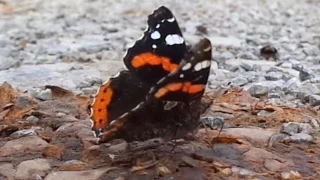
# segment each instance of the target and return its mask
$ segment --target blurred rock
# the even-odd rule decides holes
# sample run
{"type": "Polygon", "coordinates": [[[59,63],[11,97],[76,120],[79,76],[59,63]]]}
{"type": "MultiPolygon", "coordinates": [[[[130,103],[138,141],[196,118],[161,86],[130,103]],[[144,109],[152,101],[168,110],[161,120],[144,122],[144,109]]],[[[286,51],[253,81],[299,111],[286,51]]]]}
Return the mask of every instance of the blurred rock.
{"type": "Polygon", "coordinates": [[[46,173],[50,171],[51,167],[49,162],[45,159],[34,159],[32,160],[24,161],[20,163],[17,167],[17,170],[15,178],[20,180],[29,179],[36,179],[37,176],[43,177],[47,174],[46,173]]]}

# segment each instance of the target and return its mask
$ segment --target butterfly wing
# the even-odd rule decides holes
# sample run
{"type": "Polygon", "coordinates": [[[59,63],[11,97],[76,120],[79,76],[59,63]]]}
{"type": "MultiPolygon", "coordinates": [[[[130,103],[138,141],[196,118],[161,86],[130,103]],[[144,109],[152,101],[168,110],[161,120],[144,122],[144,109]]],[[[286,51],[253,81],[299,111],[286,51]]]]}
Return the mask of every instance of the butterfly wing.
{"type": "Polygon", "coordinates": [[[191,48],[188,53],[183,62],[176,71],[172,73],[158,81],[156,85],[149,90],[148,98],[155,98],[160,100],[173,101],[181,101],[188,102],[195,98],[203,95],[208,79],[210,71],[211,63],[211,42],[207,39],[203,39],[191,48]]]}
{"type": "Polygon", "coordinates": [[[177,68],[187,51],[187,48],[177,21],[170,10],[162,5],[161,7],[155,10],[152,14],[148,16],[147,28],[140,40],[136,41],[134,45],[130,48],[128,50],[124,58],[124,62],[127,68],[141,79],[151,85],[153,85],[159,80],[167,75],[177,69],[177,68]]]}
{"type": "Polygon", "coordinates": [[[121,116],[125,115],[132,109],[145,99],[145,94],[149,91],[149,86],[146,86],[144,82],[143,82],[135,76],[133,76],[131,72],[127,71],[122,71],[116,75],[112,77],[98,89],[97,93],[93,102],[91,106],[91,111],[92,129],[97,136],[102,132],[111,124],[113,120],[117,119],[121,116]]]}

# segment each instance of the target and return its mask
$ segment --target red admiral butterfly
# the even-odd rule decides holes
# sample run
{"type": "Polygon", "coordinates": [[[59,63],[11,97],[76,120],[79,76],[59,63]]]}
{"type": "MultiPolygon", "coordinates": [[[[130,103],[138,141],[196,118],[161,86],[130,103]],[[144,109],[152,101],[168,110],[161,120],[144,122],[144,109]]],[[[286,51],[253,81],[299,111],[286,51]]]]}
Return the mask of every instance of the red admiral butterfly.
{"type": "Polygon", "coordinates": [[[170,10],[163,6],[153,12],[148,18],[148,27],[144,33],[143,37],[134,44],[133,47],[129,48],[124,58],[124,63],[128,69],[120,72],[100,87],[91,106],[91,118],[93,122],[92,129],[99,138],[99,142],[104,142],[114,138],[121,138],[128,141],[139,140],[144,140],[156,137],[168,137],[170,140],[173,137],[181,137],[187,132],[194,130],[199,124],[199,119],[203,110],[201,100],[208,78],[210,70],[211,54],[211,44],[208,39],[204,39],[195,45],[188,49],[182,36],[181,31],[175,18],[170,10]],[[180,126],[185,130],[177,133],[176,129],[180,126]]]}

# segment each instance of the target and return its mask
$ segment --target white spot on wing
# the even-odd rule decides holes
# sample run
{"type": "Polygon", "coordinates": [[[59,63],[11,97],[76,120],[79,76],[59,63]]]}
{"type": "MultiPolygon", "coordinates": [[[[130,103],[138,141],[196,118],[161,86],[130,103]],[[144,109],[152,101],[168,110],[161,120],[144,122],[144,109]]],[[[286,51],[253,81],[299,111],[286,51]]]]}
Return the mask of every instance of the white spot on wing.
{"type": "Polygon", "coordinates": [[[179,35],[178,34],[175,34],[171,35],[167,35],[165,39],[166,43],[169,45],[180,44],[184,43],[184,39],[179,35]]]}
{"type": "Polygon", "coordinates": [[[205,68],[211,67],[210,66],[211,64],[211,60],[207,60],[202,62],[202,67],[205,68]]]}
{"type": "Polygon", "coordinates": [[[206,68],[210,67],[211,61],[210,60],[207,60],[200,62],[195,65],[194,68],[195,71],[199,71],[206,68]]]}
{"type": "Polygon", "coordinates": [[[155,39],[153,40],[158,39],[161,37],[161,36],[159,32],[157,31],[153,31],[155,32],[151,33],[151,35],[150,35],[152,39],[155,39]]]}
{"type": "Polygon", "coordinates": [[[166,20],[169,22],[174,22],[175,20],[175,18],[173,17],[169,19],[166,20]]]}
{"type": "Polygon", "coordinates": [[[192,64],[191,66],[191,63],[188,63],[186,64],[182,67],[183,72],[184,71],[185,71],[191,68],[192,64]]]}
{"type": "Polygon", "coordinates": [[[179,76],[180,78],[184,78],[184,74],[180,74],[179,76]]]}
{"type": "Polygon", "coordinates": [[[202,68],[202,64],[201,63],[197,63],[194,67],[195,72],[196,71],[200,71],[202,68]]]}
{"type": "Polygon", "coordinates": [[[158,24],[157,23],[156,28],[159,28],[160,26],[160,24],[158,24]]]}
{"type": "Polygon", "coordinates": [[[154,49],[158,48],[157,47],[157,45],[153,44],[152,47],[154,49]]]}
{"type": "Polygon", "coordinates": [[[206,47],[208,48],[203,49],[204,52],[207,52],[211,50],[211,46],[206,47]]]}

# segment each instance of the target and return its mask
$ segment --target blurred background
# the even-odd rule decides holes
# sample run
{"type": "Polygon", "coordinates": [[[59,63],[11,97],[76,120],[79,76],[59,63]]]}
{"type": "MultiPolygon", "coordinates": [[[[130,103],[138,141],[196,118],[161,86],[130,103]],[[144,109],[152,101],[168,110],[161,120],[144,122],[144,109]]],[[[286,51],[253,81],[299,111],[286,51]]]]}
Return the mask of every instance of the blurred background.
{"type": "MultiPolygon", "coordinates": [[[[153,10],[162,5],[166,6],[171,9],[178,21],[188,44],[194,43],[202,37],[207,37],[211,40],[214,47],[213,56],[214,63],[209,87],[213,88],[226,84],[248,88],[257,83],[281,89],[285,89],[293,85],[297,87],[294,91],[299,91],[302,81],[314,78],[319,70],[320,53],[319,49],[320,33],[320,20],[319,1],[311,0],[300,1],[284,0],[257,1],[239,0],[199,0],[195,1],[169,0],[150,1],[144,0],[122,0],[118,1],[104,0],[56,0],[52,1],[30,0],[1,0],[0,5],[0,82],[7,81],[20,90],[24,90],[49,84],[61,86],[79,93],[92,94],[101,83],[105,81],[123,67],[122,58],[127,48],[131,46],[142,33],[146,26],[147,17],[153,10]],[[269,46],[273,51],[268,55],[261,54],[261,48],[269,46]],[[302,66],[308,67],[306,77],[299,77],[302,66]]],[[[320,80],[314,80],[311,89],[319,84],[320,80]]]]}

